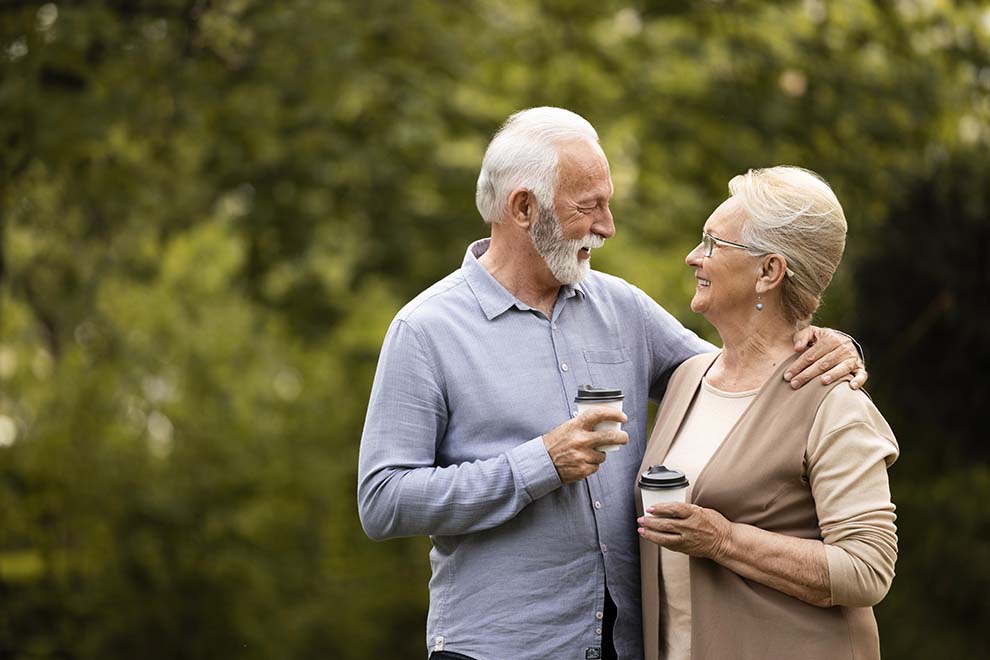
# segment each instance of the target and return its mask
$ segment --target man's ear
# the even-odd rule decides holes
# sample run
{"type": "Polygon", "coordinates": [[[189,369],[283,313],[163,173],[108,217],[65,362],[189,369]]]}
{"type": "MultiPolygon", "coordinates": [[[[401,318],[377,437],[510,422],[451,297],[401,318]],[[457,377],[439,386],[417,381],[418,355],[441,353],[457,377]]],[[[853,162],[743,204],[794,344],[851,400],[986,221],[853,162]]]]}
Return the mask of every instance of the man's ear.
{"type": "Polygon", "coordinates": [[[538,212],[538,206],[534,195],[530,190],[523,188],[518,188],[509,195],[509,221],[513,225],[528,231],[535,220],[538,212]]]}

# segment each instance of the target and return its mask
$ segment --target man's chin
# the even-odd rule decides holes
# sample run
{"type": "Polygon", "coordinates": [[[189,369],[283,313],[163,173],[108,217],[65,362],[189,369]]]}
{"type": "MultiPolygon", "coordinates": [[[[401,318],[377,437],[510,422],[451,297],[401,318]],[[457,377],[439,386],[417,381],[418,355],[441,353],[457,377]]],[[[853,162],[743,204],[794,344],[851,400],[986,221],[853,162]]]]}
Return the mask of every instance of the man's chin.
{"type": "Polygon", "coordinates": [[[582,282],[587,276],[590,270],[590,264],[588,260],[577,262],[576,266],[562,273],[554,273],[555,277],[561,285],[573,285],[582,282]]]}

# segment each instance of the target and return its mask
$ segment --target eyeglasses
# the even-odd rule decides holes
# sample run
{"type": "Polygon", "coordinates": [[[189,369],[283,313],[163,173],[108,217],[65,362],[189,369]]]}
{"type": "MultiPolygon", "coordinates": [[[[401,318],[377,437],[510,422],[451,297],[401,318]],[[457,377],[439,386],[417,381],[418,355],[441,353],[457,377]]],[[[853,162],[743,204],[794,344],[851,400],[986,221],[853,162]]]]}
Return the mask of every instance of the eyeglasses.
{"type": "MultiPolygon", "coordinates": [[[[770,253],[764,250],[714,237],[706,232],[702,232],[702,245],[704,257],[711,257],[714,249],[715,245],[733,247],[746,250],[754,254],[754,256],[762,256],[770,253]]],[[[794,273],[790,268],[786,268],[786,275],[790,277],[794,277],[794,273]]]]}
{"type": "Polygon", "coordinates": [[[753,247],[717,238],[703,231],[702,236],[702,244],[705,257],[711,257],[715,245],[734,247],[761,254],[766,254],[766,252],[753,247]]]}

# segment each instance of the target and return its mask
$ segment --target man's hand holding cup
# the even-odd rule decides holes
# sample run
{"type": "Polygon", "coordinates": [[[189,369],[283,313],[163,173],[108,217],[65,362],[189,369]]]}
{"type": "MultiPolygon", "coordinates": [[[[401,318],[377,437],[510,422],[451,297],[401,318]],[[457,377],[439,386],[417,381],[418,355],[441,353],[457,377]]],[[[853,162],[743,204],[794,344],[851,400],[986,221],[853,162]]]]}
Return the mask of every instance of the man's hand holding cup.
{"type": "Polygon", "coordinates": [[[603,422],[615,422],[610,427],[627,422],[627,417],[621,410],[600,406],[590,408],[544,435],[543,439],[549,455],[563,483],[570,483],[579,481],[596,472],[606,458],[606,454],[595,447],[611,445],[623,445],[628,443],[628,436],[626,432],[616,428],[594,429],[603,422]]]}

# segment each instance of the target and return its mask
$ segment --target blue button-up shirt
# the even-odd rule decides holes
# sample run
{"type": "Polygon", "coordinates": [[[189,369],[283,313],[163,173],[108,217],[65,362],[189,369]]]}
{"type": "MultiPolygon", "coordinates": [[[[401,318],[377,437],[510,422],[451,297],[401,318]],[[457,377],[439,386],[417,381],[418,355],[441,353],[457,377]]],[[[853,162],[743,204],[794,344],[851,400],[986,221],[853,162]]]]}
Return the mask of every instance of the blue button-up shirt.
{"type": "Polygon", "coordinates": [[[578,285],[561,287],[551,319],[512,296],[477,261],[489,245],[485,239],[470,246],[461,268],[420,294],[397,314],[387,333],[374,382],[360,451],[358,498],[362,525],[372,539],[428,534],[432,540],[427,649],[455,651],[481,660],[582,660],[599,656],[606,585],[618,609],[613,638],[619,659],[642,658],[640,587],[633,483],[645,449],[648,397],[660,398],[672,370],[689,356],[715,349],[685,328],[639,289],[618,278],[593,271],[578,285]],[[629,444],[608,456],[597,472],[581,482],[562,484],[541,437],[576,414],[574,399],[580,384],[623,389],[629,444]]]}

